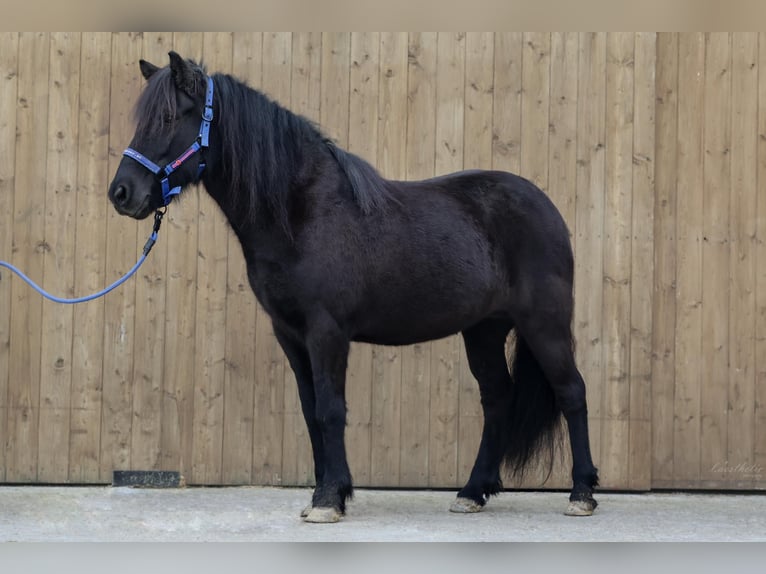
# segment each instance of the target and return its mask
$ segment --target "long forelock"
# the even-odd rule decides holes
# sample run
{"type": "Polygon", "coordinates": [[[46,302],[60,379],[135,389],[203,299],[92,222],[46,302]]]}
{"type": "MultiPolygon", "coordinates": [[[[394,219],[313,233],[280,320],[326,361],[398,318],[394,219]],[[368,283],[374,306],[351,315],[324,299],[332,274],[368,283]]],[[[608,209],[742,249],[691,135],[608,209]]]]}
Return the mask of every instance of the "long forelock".
{"type": "Polygon", "coordinates": [[[169,68],[164,68],[159,70],[150,78],[136,103],[133,114],[136,125],[136,137],[140,139],[155,137],[162,133],[165,125],[164,118],[170,116],[175,116],[176,110],[176,87],[169,68]]]}

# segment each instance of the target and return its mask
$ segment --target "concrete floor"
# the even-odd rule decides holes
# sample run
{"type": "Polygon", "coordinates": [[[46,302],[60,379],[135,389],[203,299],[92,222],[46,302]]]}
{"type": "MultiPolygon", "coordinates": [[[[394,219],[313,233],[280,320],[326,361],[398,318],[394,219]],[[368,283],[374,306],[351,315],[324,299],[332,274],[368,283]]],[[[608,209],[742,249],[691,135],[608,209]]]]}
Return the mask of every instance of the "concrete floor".
{"type": "Polygon", "coordinates": [[[418,541],[766,541],[766,494],[597,494],[600,505],[593,517],[576,518],[563,515],[568,496],[564,493],[506,492],[492,499],[483,513],[459,516],[446,511],[456,493],[440,491],[389,491],[358,489],[342,523],[318,525],[303,523],[299,518],[300,510],[310,501],[311,490],[300,488],[229,487],[221,488],[143,489],[124,487],[49,487],[0,485],[0,542],[81,541],[113,542],[124,541],[418,541]]]}

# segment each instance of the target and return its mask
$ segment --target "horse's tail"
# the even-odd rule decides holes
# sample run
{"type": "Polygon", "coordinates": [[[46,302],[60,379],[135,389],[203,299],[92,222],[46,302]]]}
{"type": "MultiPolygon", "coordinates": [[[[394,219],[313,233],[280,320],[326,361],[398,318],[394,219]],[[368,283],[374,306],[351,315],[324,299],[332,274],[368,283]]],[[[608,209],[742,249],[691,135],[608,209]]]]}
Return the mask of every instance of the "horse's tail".
{"type": "Polygon", "coordinates": [[[544,482],[549,478],[553,465],[556,442],[561,425],[561,410],[557,404],[552,387],[547,380],[538,362],[522,337],[517,331],[515,349],[511,367],[511,397],[504,438],[505,449],[503,463],[520,480],[533,460],[547,460],[548,469],[544,482]]]}

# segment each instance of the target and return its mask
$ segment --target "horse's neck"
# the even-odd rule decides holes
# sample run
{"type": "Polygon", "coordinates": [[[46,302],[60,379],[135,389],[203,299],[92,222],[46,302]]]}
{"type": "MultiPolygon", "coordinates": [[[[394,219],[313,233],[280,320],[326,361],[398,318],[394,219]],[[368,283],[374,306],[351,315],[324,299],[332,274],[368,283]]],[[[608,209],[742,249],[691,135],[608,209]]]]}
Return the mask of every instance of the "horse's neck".
{"type": "Polygon", "coordinates": [[[230,184],[222,179],[215,179],[211,181],[204,181],[204,186],[207,192],[220,208],[241,244],[248,263],[261,259],[274,259],[292,247],[292,237],[274,217],[262,206],[256,206],[252,209],[244,202],[235,202],[228,199],[226,194],[242,192],[230,188],[230,184]]]}

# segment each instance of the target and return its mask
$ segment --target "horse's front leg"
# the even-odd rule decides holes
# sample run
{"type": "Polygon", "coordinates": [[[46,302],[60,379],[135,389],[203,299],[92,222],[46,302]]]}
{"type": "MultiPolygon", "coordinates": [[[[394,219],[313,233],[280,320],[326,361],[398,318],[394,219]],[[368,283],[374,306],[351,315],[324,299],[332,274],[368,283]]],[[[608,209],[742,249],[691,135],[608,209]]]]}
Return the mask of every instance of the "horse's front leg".
{"type": "MultiPolygon", "coordinates": [[[[337,522],[345,512],[346,500],[353,495],[352,479],[347,461],[344,439],[346,420],[345,381],[350,341],[329,314],[319,313],[307,321],[306,345],[311,365],[315,406],[313,417],[320,433],[323,457],[322,464],[317,466],[318,478],[312,501],[312,508],[305,518],[306,522],[337,522]]],[[[308,414],[307,421],[313,416],[308,414]]]]}
{"type": "MultiPolygon", "coordinates": [[[[305,345],[291,338],[274,325],[274,332],[278,342],[283,350],[294,373],[298,388],[299,397],[311,444],[314,462],[315,476],[316,485],[315,490],[320,488],[324,474],[324,465],[325,455],[321,430],[316,414],[316,402],[313,378],[310,359],[305,345]]],[[[301,513],[301,517],[307,517],[313,505],[309,504],[301,513]]]]}

